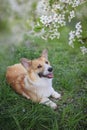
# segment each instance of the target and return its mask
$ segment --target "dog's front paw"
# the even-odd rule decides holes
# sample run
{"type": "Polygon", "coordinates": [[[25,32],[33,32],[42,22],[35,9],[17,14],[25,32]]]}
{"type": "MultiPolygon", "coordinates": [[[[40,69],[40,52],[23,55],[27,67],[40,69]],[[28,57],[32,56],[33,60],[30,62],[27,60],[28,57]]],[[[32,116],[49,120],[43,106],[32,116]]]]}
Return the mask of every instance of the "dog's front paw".
{"type": "Polygon", "coordinates": [[[59,94],[59,93],[54,91],[52,95],[52,97],[54,97],[56,99],[61,99],[61,94],[59,94]]]}
{"type": "Polygon", "coordinates": [[[50,107],[55,110],[57,109],[57,104],[53,102],[51,102],[50,107]]]}

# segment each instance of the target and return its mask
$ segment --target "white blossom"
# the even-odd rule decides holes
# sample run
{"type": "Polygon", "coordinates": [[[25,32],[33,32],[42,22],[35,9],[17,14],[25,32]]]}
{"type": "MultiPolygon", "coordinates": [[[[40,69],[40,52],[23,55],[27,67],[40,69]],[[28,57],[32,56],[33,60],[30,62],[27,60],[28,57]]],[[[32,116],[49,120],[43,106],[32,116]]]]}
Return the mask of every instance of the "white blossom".
{"type": "Polygon", "coordinates": [[[75,31],[70,31],[69,36],[69,45],[73,47],[74,47],[73,43],[75,40],[75,31]]]}
{"type": "Polygon", "coordinates": [[[52,41],[55,37],[56,38],[59,39],[60,35],[59,31],[56,29],[55,29],[51,31],[50,29],[50,33],[51,33],[49,37],[52,41]]]}
{"type": "Polygon", "coordinates": [[[60,2],[67,3],[71,2],[69,1],[71,0],[60,0],[60,2]]]}
{"type": "Polygon", "coordinates": [[[41,14],[46,14],[47,15],[50,9],[49,2],[48,0],[47,1],[45,0],[41,0],[38,2],[37,9],[38,10],[36,10],[38,14],[43,15],[41,14]]]}
{"type": "Polygon", "coordinates": [[[75,38],[75,31],[71,31],[69,34],[70,38],[69,36],[69,40],[71,40],[75,38]]]}
{"type": "Polygon", "coordinates": [[[70,31],[69,36],[69,46],[70,44],[73,48],[73,43],[77,37],[78,41],[80,41],[80,39],[82,36],[81,37],[82,29],[81,22],[78,22],[75,27],[76,30],[74,31],[70,31]]]}
{"type": "Polygon", "coordinates": [[[76,33],[74,34],[78,37],[76,38],[79,38],[81,37],[82,29],[81,22],[78,22],[75,27],[76,29],[76,33]]]}
{"type": "Polygon", "coordinates": [[[81,22],[78,22],[75,27],[77,30],[79,27],[79,31],[82,27],[81,24],[81,22]]]}
{"type": "Polygon", "coordinates": [[[83,47],[80,47],[81,51],[83,54],[83,56],[86,52],[87,54],[87,48],[85,46],[81,46],[83,47]]]}
{"type": "Polygon", "coordinates": [[[52,12],[56,13],[54,12],[57,10],[61,10],[59,11],[64,10],[62,9],[66,6],[59,4],[61,3],[54,3],[52,6],[52,12]]]}
{"type": "Polygon", "coordinates": [[[72,2],[72,7],[74,7],[74,8],[81,4],[81,0],[74,0],[73,4],[72,2]]]}
{"type": "Polygon", "coordinates": [[[70,13],[68,17],[69,22],[71,22],[71,20],[75,17],[75,13],[73,9],[71,12],[70,10],[70,13]]]}
{"type": "Polygon", "coordinates": [[[60,2],[65,3],[70,5],[74,8],[81,4],[81,0],[60,0],[60,2]]]}
{"type": "Polygon", "coordinates": [[[53,4],[52,8],[53,7],[55,9],[59,9],[60,10],[61,8],[60,4],[55,4],[57,3],[53,4]]]}

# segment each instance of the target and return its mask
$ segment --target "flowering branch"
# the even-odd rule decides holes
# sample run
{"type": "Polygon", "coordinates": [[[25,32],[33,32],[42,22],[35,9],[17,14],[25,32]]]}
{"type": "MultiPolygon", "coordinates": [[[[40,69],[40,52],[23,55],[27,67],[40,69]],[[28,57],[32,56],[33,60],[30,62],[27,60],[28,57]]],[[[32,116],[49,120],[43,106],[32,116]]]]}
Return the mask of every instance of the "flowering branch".
{"type": "MultiPolygon", "coordinates": [[[[68,23],[72,22],[73,18],[75,18],[75,13],[76,7],[77,7],[82,4],[85,0],[42,0],[39,2],[38,9],[40,11],[41,16],[40,15],[38,22],[37,20],[37,24],[34,29],[35,31],[39,31],[37,30],[39,29],[40,34],[42,38],[46,40],[46,39],[50,38],[52,40],[55,38],[59,39],[60,37],[60,28],[64,27],[68,23]],[[42,13],[43,11],[43,14],[41,14],[42,13]]],[[[81,37],[82,31],[82,29],[81,22],[78,22],[75,26],[75,30],[73,31],[71,30],[69,34],[69,45],[73,47],[74,47],[74,44],[75,40],[81,41],[82,35],[81,37]]]]}
{"type": "Polygon", "coordinates": [[[79,41],[81,37],[82,38],[81,32],[82,34],[82,29],[81,22],[78,22],[75,27],[76,30],[74,31],[70,31],[69,36],[69,46],[70,44],[73,48],[74,47],[73,42],[74,42],[76,38],[77,38],[79,41]]]}

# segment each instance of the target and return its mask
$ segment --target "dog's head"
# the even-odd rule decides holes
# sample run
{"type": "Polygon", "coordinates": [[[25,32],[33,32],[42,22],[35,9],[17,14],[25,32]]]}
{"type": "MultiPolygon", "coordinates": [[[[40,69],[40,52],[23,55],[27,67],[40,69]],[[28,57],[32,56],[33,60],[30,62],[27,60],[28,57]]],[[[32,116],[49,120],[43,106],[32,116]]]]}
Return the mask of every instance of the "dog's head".
{"type": "Polygon", "coordinates": [[[40,77],[41,79],[42,77],[49,78],[53,78],[53,70],[52,66],[51,66],[49,61],[48,60],[48,54],[47,50],[43,50],[42,54],[40,55],[42,56],[37,59],[31,60],[27,60],[29,59],[23,58],[21,59],[21,63],[29,73],[29,74],[34,73],[35,75],[40,77]]]}

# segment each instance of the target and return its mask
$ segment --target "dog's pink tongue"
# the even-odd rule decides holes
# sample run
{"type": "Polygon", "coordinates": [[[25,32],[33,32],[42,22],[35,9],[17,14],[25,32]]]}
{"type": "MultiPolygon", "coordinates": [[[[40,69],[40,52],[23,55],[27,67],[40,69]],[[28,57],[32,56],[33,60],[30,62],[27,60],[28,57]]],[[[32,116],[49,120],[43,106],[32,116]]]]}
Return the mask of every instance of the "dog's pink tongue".
{"type": "Polygon", "coordinates": [[[53,78],[53,74],[51,73],[46,76],[49,78],[53,78]]]}

